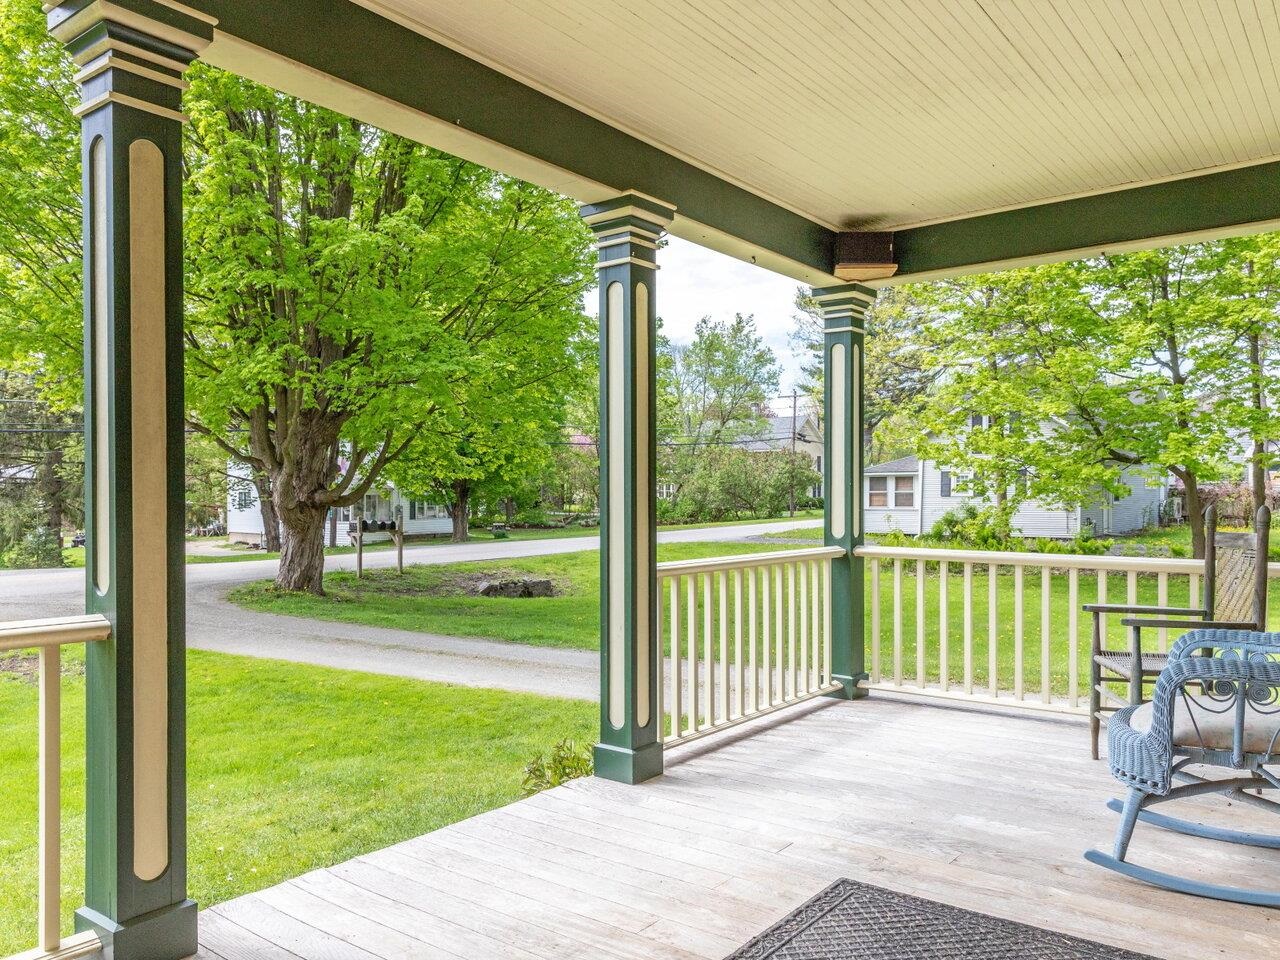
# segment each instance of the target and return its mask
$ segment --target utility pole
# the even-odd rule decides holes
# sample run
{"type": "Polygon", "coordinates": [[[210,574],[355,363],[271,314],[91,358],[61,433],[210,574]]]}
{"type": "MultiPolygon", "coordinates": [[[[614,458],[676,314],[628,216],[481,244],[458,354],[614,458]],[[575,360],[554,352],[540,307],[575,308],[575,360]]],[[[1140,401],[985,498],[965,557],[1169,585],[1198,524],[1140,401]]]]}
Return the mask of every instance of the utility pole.
{"type": "Polygon", "coordinates": [[[797,450],[797,427],[796,423],[798,412],[798,391],[794,388],[791,396],[792,402],[791,437],[791,455],[792,461],[789,467],[789,516],[794,518],[796,510],[795,465],[797,450]]]}

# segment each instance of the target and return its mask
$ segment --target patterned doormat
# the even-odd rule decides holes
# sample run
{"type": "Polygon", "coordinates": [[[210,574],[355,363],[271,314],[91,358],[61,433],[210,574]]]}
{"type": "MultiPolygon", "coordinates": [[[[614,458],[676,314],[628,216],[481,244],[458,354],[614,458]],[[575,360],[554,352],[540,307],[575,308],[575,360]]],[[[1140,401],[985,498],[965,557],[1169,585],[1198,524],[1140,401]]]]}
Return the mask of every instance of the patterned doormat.
{"type": "Polygon", "coordinates": [[[1144,955],[849,880],[840,879],[725,960],[1155,960],[1144,955]]]}

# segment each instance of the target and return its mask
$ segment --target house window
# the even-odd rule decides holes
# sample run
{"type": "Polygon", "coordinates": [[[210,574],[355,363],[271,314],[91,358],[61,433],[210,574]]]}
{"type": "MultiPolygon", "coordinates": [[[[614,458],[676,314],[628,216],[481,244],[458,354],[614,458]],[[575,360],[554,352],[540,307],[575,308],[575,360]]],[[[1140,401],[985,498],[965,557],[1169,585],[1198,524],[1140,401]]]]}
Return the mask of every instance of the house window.
{"type": "Polygon", "coordinates": [[[674,500],[676,493],[676,484],[672,482],[659,482],[656,486],[656,498],[662,500],[674,500]]]}
{"type": "Polygon", "coordinates": [[[984,415],[977,413],[970,415],[970,428],[981,429],[984,425],[984,415]]]}
{"type": "Polygon", "coordinates": [[[254,499],[251,490],[247,487],[242,487],[237,491],[236,508],[240,511],[247,511],[254,505],[254,499]]]}
{"type": "Polygon", "coordinates": [[[869,477],[869,497],[868,502],[869,506],[883,508],[888,506],[888,477],[880,476],[869,477]]]}
{"type": "Polygon", "coordinates": [[[944,498],[949,498],[952,494],[952,479],[950,470],[940,470],[940,496],[944,498]]]}
{"type": "Polygon", "coordinates": [[[896,476],[894,480],[894,506],[900,508],[914,508],[914,476],[896,476]]]}

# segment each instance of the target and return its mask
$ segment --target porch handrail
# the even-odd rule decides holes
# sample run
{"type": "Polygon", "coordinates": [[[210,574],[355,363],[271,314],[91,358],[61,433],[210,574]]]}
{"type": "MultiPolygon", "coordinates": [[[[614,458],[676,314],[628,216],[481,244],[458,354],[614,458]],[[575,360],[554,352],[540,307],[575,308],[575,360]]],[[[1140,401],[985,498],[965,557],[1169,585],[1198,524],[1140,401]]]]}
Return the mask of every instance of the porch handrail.
{"type": "Polygon", "coordinates": [[[38,948],[32,955],[66,958],[89,956],[100,948],[97,935],[81,934],[63,941],[61,937],[61,717],[61,645],[107,640],[111,634],[111,623],[101,614],[4,622],[0,624],[0,651],[37,648],[39,652],[38,675],[38,807],[39,883],[37,924],[38,948]]]}
{"type": "Polygon", "coordinates": [[[669,656],[660,657],[658,721],[661,741],[668,746],[693,740],[841,688],[831,677],[831,561],[846,554],[842,547],[816,548],[657,563],[660,636],[670,644],[669,656]]]}
{"type": "MultiPolygon", "coordinates": [[[[1200,606],[1203,561],[1185,558],[1010,552],[903,546],[862,545],[853,552],[866,562],[869,626],[867,651],[869,679],[862,685],[874,689],[1087,716],[1087,707],[1082,705],[1080,611],[1083,602],[1108,602],[1109,573],[1123,577],[1126,604],[1137,604],[1141,578],[1156,577],[1155,604],[1168,607],[1171,581],[1177,583],[1176,605],[1200,606]],[[976,678],[973,587],[975,571],[986,576],[987,677],[982,685],[976,678]],[[1028,647],[1034,644],[1034,611],[1026,611],[1027,578],[1039,570],[1039,661],[1038,696],[1029,696],[1029,678],[1023,674],[1028,647]],[[959,567],[962,644],[960,677],[952,679],[949,627],[953,564],[959,567]],[[999,619],[1001,592],[1012,590],[1012,670],[1001,676],[1001,635],[999,619]],[[914,592],[914,665],[905,662],[910,650],[904,639],[904,605],[908,592],[914,592]],[[1054,692],[1052,660],[1065,641],[1067,674],[1065,689],[1054,692]],[[1053,585],[1066,579],[1066,610],[1054,610],[1053,585]],[[882,567],[890,568],[892,579],[887,612],[881,590],[882,567]],[[886,612],[891,620],[890,657],[885,661],[882,621],[886,612]],[[1092,576],[1097,586],[1091,592],[1084,576],[1092,576]],[[930,590],[936,615],[928,616],[930,590]],[[914,579],[914,591],[903,579],[914,579]]],[[[1159,649],[1168,647],[1168,630],[1157,631],[1159,649]]],[[[1280,577],[1280,563],[1268,564],[1269,577],[1280,577]]]]}

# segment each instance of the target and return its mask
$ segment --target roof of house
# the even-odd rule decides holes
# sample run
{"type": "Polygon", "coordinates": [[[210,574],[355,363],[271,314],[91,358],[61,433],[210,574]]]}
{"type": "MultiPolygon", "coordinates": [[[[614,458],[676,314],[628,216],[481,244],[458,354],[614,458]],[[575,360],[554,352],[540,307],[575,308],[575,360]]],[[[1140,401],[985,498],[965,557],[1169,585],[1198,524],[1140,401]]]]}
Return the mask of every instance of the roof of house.
{"type": "MultiPolygon", "coordinates": [[[[793,426],[793,418],[789,415],[771,415],[765,418],[765,425],[757,436],[744,440],[742,444],[744,449],[755,452],[789,449],[792,440],[793,426]]],[[[821,432],[811,414],[801,414],[794,419],[797,443],[822,442],[821,432]]]]}
{"type": "Polygon", "coordinates": [[[919,460],[916,456],[912,455],[868,467],[863,471],[867,475],[901,474],[916,473],[919,468],[919,460]]]}

